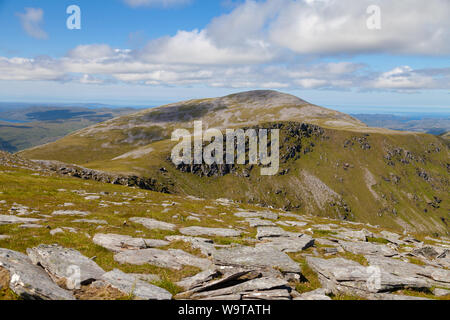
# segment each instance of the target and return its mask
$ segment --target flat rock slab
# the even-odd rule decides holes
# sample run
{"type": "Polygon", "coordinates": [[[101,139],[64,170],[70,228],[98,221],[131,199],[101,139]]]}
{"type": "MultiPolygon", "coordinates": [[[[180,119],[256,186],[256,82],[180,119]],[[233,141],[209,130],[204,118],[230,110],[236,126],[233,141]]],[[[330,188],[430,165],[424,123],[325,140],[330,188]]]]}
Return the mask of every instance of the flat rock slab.
{"type": "Polygon", "coordinates": [[[294,299],[295,300],[333,300],[328,296],[326,294],[327,290],[323,289],[324,288],[320,288],[315,290],[301,294],[300,296],[294,299]]]}
{"type": "Polygon", "coordinates": [[[443,289],[439,288],[436,288],[433,290],[433,294],[438,297],[450,296],[450,290],[443,289]]]}
{"type": "Polygon", "coordinates": [[[243,232],[236,230],[232,229],[220,228],[209,228],[205,227],[191,226],[193,227],[188,227],[179,229],[180,233],[191,236],[209,236],[230,237],[236,237],[240,236],[243,232]]]}
{"type": "Polygon", "coordinates": [[[0,215],[0,225],[16,224],[35,223],[41,221],[40,219],[28,218],[23,218],[12,215],[0,215]]]}
{"type": "Polygon", "coordinates": [[[283,289],[287,290],[289,288],[287,280],[276,278],[265,277],[251,280],[232,286],[220,289],[210,291],[200,292],[195,294],[190,297],[196,299],[218,296],[222,296],[238,294],[242,294],[246,292],[269,290],[278,289],[283,289]]]}
{"type": "Polygon", "coordinates": [[[131,218],[130,221],[141,224],[148,229],[152,230],[155,229],[174,231],[177,227],[173,224],[149,218],[131,218]]]}
{"type": "Polygon", "coordinates": [[[35,265],[32,262],[27,256],[21,253],[6,249],[0,249],[0,266],[9,272],[10,280],[9,288],[24,299],[40,300],[75,300],[74,296],[68,291],[63,289],[56,285],[48,275],[42,268],[35,265]]]}
{"type": "Polygon", "coordinates": [[[211,266],[211,262],[207,259],[197,257],[181,250],[175,249],[163,250],[151,248],[152,249],[133,250],[129,250],[119,253],[114,256],[115,261],[124,264],[129,264],[138,265],[149,264],[160,267],[178,270],[182,269],[184,265],[193,266],[203,269],[207,269],[211,266]]]}
{"type": "Polygon", "coordinates": [[[148,283],[141,280],[137,277],[131,274],[127,274],[117,269],[115,269],[112,271],[104,274],[101,279],[109,284],[113,287],[126,294],[134,296],[138,299],[145,300],[172,300],[172,294],[166,290],[156,286],[148,283]]]}
{"type": "Polygon", "coordinates": [[[344,250],[355,254],[368,255],[380,255],[389,257],[397,255],[398,253],[397,251],[391,248],[386,245],[380,244],[376,244],[368,242],[354,241],[356,242],[344,241],[339,241],[339,243],[344,250]]]}
{"type": "Polygon", "coordinates": [[[286,221],[282,221],[285,225],[297,227],[303,227],[307,225],[308,224],[307,222],[303,222],[297,221],[288,220],[286,221]]]}
{"type": "Polygon", "coordinates": [[[178,286],[183,288],[186,290],[191,290],[200,286],[215,279],[222,275],[222,273],[215,269],[209,269],[195,275],[191,277],[185,278],[175,284],[179,285],[178,286]]]}
{"type": "Polygon", "coordinates": [[[335,235],[335,237],[345,239],[353,239],[361,241],[365,241],[367,240],[367,236],[374,236],[372,235],[371,235],[367,232],[360,230],[362,231],[357,231],[350,230],[346,231],[338,231],[338,234],[335,235]]]}
{"type": "Polygon", "coordinates": [[[57,210],[52,213],[52,215],[57,216],[87,216],[90,214],[89,212],[73,210],[57,210]]]}
{"type": "Polygon", "coordinates": [[[174,236],[167,236],[164,238],[168,241],[172,242],[177,241],[181,241],[186,242],[190,244],[192,248],[199,249],[204,255],[209,256],[216,250],[213,241],[209,239],[205,238],[198,237],[182,236],[176,235],[174,236]]]}
{"type": "Polygon", "coordinates": [[[97,265],[94,261],[84,256],[79,252],[75,250],[62,247],[58,245],[41,245],[31,249],[27,249],[27,253],[33,263],[41,265],[50,275],[60,279],[65,279],[68,286],[77,287],[75,286],[88,284],[101,278],[105,271],[97,265]]]}
{"type": "Polygon", "coordinates": [[[408,288],[422,289],[430,287],[426,281],[420,279],[388,273],[379,268],[373,267],[365,267],[354,261],[341,258],[325,259],[311,257],[307,257],[307,264],[319,275],[319,279],[324,287],[329,289],[336,293],[342,292],[362,295],[408,288]]]}
{"type": "Polygon", "coordinates": [[[104,220],[88,219],[78,219],[73,221],[75,223],[85,223],[90,224],[107,225],[108,223],[108,222],[104,220]]]}
{"type": "Polygon", "coordinates": [[[300,273],[301,269],[299,265],[286,254],[278,250],[271,247],[255,247],[241,246],[233,248],[217,250],[213,255],[214,263],[220,265],[227,265],[243,267],[254,267],[258,268],[263,267],[278,268],[286,272],[300,273]]]}
{"type": "Polygon", "coordinates": [[[240,212],[233,214],[237,217],[244,218],[259,218],[270,219],[274,220],[278,219],[278,214],[273,212],[265,211],[261,211],[263,212],[240,212]]]}
{"type": "Polygon", "coordinates": [[[114,252],[121,252],[127,250],[134,250],[150,248],[161,247],[166,246],[170,244],[168,241],[153,239],[134,238],[130,236],[113,234],[96,234],[93,238],[94,243],[114,252]]]}
{"type": "Polygon", "coordinates": [[[291,300],[292,298],[290,294],[290,289],[288,288],[284,288],[286,289],[279,289],[265,290],[246,293],[242,293],[242,300],[291,300]]]}
{"type": "Polygon", "coordinates": [[[260,240],[265,238],[284,237],[299,237],[303,235],[300,233],[294,233],[286,231],[283,229],[279,227],[258,227],[257,229],[257,233],[256,238],[260,240]]]}
{"type": "Polygon", "coordinates": [[[289,238],[282,237],[276,238],[272,238],[267,242],[256,244],[256,247],[271,247],[275,249],[283,252],[292,253],[299,252],[305,250],[314,245],[315,241],[311,236],[305,234],[300,237],[287,237],[289,238]]]}
{"type": "Polygon", "coordinates": [[[364,256],[371,266],[375,266],[386,272],[392,273],[393,274],[416,278],[429,284],[429,286],[435,285],[436,286],[442,286],[450,289],[450,270],[443,269],[430,266],[422,266],[414,264],[397,259],[388,258],[379,256],[364,256]]]}
{"type": "Polygon", "coordinates": [[[250,227],[255,228],[253,227],[270,226],[275,226],[275,222],[274,224],[272,221],[260,219],[261,218],[246,218],[245,221],[248,222],[250,227]]]}

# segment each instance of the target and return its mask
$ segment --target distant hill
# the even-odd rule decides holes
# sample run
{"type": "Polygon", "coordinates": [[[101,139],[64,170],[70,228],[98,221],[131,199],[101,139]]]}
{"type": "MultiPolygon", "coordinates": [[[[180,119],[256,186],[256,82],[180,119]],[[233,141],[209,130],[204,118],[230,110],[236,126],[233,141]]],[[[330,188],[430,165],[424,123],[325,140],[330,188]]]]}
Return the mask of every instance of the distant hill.
{"type": "Polygon", "coordinates": [[[368,223],[406,231],[448,233],[450,223],[449,174],[449,147],[441,138],[432,135],[369,127],[352,116],[314,105],[294,96],[274,91],[250,91],[223,97],[185,101],[142,111],[112,119],[75,132],[57,141],[23,151],[20,155],[31,159],[54,160],[81,165],[88,168],[152,179],[171,193],[214,199],[227,198],[240,202],[280,208],[311,214],[368,223]],[[179,128],[192,130],[194,120],[202,120],[205,128],[280,128],[280,172],[274,176],[261,176],[258,168],[249,164],[232,166],[184,165],[176,167],[170,160],[171,149],[176,144],[169,139],[173,130],[179,128]]]}
{"type": "Polygon", "coordinates": [[[437,135],[450,131],[450,116],[448,115],[432,116],[424,114],[425,115],[413,115],[399,116],[388,114],[352,114],[352,116],[367,124],[368,126],[386,128],[394,130],[421,132],[437,135]]]}
{"type": "Polygon", "coordinates": [[[27,104],[19,104],[9,105],[4,103],[0,105],[0,150],[11,152],[16,152],[24,149],[54,141],[65,136],[70,133],[75,131],[112,118],[127,114],[132,112],[136,112],[136,109],[130,108],[118,108],[98,107],[92,108],[77,106],[73,107],[67,106],[31,106],[27,104]]]}

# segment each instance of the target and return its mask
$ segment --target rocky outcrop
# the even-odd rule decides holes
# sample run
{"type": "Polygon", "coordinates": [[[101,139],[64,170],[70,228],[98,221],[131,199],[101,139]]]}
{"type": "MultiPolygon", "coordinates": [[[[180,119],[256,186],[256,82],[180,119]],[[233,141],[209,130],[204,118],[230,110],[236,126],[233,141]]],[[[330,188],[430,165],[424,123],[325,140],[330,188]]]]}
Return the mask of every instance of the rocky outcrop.
{"type": "Polygon", "coordinates": [[[24,299],[39,300],[71,300],[75,299],[71,292],[63,289],[56,285],[43,269],[33,264],[29,257],[21,253],[5,249],[0,249],[0,269],[2,268],[9,273],[9,286],[11,290],[24,299]]]}
{"type": "Polygon", "coordinates": [[[130,236],[113,234],[96,234],[92,239],[94,243],[114,252],[120,252],[128,250],[136,250],[150,248],[163,247],[169,244],[168,241],[152,239],[134,238],[130,236]]]}
{"type": "Polygon", "coordinates": [[[80,285],[84,285],[89,284],[101,278],[105,271],[98,266],[95,262],[89,259],[76,250],[64,248],[58,245],[40,245],[40,246],[27,250],[27,253],[33,263],[41,266],[53,277],[58,280],[63,280],[67,287],[71,287],[74,288],[80,285]]]}
{"type": "Polygon", "coordinates": [[[125,273],[115,268],[113,271],[106,273],[102,275],[101,279],[113,287],[117,289],[127,295],[142,300],[171,300],[173,295],[166,290],[158,287],[147,282],[141,280],[137,277],[133,275],[125,273]]]}
{"type": "Polygon", "coordinates": [[[157,182],[157,180],[152,178],[147,178],[135,176],[130,176],[110,173],[102,171],[90,169],[84,167],[71,164],[67,164],[62,162],[49,160],[32,160],[35,164],[35,169],[40,171],[44,170],[47,172],[54,172],[58,174],[88,180],[92,180],[101,182],[133,187],[137,187],[143,189],[167,193],[168,191],[167,187],[157,182]]]}

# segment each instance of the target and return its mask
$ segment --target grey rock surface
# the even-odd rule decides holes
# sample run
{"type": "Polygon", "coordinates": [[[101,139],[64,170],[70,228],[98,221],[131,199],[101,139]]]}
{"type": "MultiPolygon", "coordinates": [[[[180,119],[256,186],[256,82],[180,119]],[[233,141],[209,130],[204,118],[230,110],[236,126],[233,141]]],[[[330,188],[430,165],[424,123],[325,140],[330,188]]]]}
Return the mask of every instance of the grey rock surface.
{"type": "Polygon", "coordinates": [[[138,218],[131,218],[130,221],[141,224],[148,229],[152,230],[153,229],[158,229],[163,230],[174,231],[177,227],[173,224],[153,219],[149,218],[142,218],[136,217],[138,218]]]}
{"type": "Polygon", "coordinates": [[[242,232],[238,230],[233,229],[219,228],[209,228],[205,227],[191,226],[193,227],[188,227],[179,229],[180,233],[184,235],[195,236],[210,236],[231,237],[236,237],[240,236],[242,232]]]}
{"type": "Polygon", "coordinates": [[[138,299],[147,300],[171,300],[173,295],[164,289],[148,283],[141,280],[138,277],[131,274],[127,274],[115,268],[113,271],[103,274],[102,279],[113,287],[126,294],[134,296],[138,299]]]}
{"type": "Polygon", "coordinates": [[[42,266],[50,275],[59,279],[65,279],[67,287],[75,287],[81,284],[82,285],[88,284],[101,278],[105,271],[101,268],[92,260],[84,256],[79,252],[75,250],[62,247],[58,245],[41,245],[31,249],[27,249],[27,253],[33,263],[34,264],[42,266]]]}
{"type": "Polygon", "coordinates": [[[9,272],[10,280],[9,288],[24,299],[39,300],[73,300],[75,299],[72,293],[57,286],[42,268],[33,264],[31,260],[24,254],[14,251],[6,249],[0,249],[0,267],[5,269],[9,272]]]}
{"type": "Polygon", "coordinates": [[[18,224],[31,223],[35,223],[41,221],[40,219],[28,218],[23,218],[12,215],[0,215],[0,225],[18,224]]]}
{"type": "Polygon", "coordinates": [[[229,265],[241,267],[263,267],[278,268],[286,272],[300,273],[301,269],[299,265],[286,254],[278,250],[271,247],[255,247],[241,246],[233,248],[217,250],[212,256],[215,264],[222,265],[229,265]]]}
{"type": "Polygon", "coordinates": [[[169,243],[168,241],[153,239],[134,238],[130,236],[113,234],[96,234],[93,238],[94,243],[114,252],[119,252],[127,250],[134,250],[150,248],[161,247],[168,245],[169,243]]]}
{"type": "Polygon", "coordinates": [[[151,248],[149,249],[133,250],[129,250],[119,253],[114,256],[115,261],[124,264],[131,264],[138,265],[149,264],[164,268],[169,268],[179,270],[185,265],[194,266],[203,269],[207,269],[211,266],[211,262],[207,259],[194,256],[181,250],[175,249],[163,250],[151,248]]]}
{"type": "Polygon", "coordinates": [[[367,242],[355,241],[356,242],[344,241],[339,241],[339,243],[344,250],[355,254],[368,255],[380,255],[389,257],[397,255],[398,253],[397,251],[391,248],[386,245],[367,242]]]}

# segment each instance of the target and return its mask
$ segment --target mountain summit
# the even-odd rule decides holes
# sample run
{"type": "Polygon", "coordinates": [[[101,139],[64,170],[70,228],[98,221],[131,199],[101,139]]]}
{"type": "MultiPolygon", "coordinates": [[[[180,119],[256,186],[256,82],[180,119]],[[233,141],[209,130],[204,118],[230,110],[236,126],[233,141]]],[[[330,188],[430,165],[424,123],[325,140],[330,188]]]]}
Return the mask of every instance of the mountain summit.
{"type": "MultiPolygon", "coordinates": [[[[54,142],[21,152],[22,156],[32,159],[61,161],[104,172],[123,175],[146,181],[143,186],[159,186],[155,190],[212,199],[227,198],[241,202],[275,207],[298,212],[381,225],[396,230],[448,234],[450,221],[448,197],[449,191],[449,146],[445,139],[427,134],[403,132],[369,127],[348,115],[314,105],[291,95],[269,90],[244,92],[223,97],[192,100],[162,106],[119,117],[81,130],[54,142]],[[171,151],[176,143],[170,140],[173,131],[180,128],[192,131],[195,120],[201,120],[205,128],[280,128],[280,169],[278,175],[266,177],[259,175],[254,166],[246,164],[229,167],[200,165],[175,166],[170,160],[171,151]]],[[[56,164],[52,168],[65,170],[66,165],[56,164]]],[[[80,173],[85,169],[73,169],[80,173]]]]}

